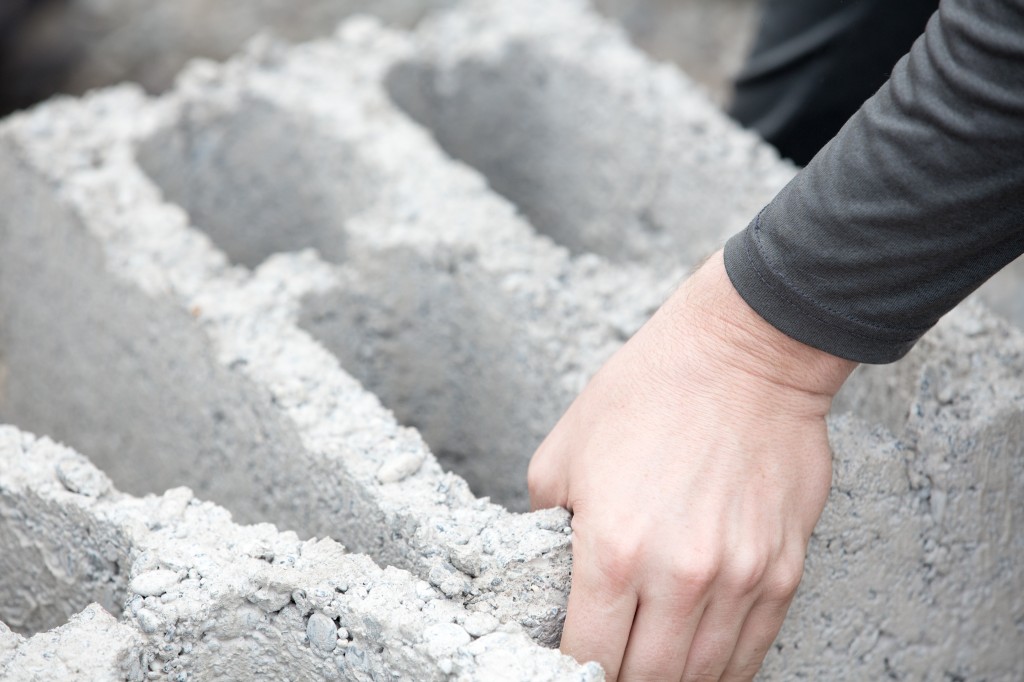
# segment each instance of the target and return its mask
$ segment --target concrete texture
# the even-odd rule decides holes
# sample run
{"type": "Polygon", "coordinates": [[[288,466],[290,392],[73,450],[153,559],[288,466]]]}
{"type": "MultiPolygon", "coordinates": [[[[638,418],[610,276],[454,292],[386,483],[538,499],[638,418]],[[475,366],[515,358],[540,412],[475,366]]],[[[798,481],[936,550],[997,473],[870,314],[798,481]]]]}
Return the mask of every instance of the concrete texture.
{"type": "Polygon", "coordinates": [[[144,641],[132,627],[122,624],[97,604],[92,604],[71,617],[67,623],[53,629],[27,638],[15,635],[0,622],[0,679],[21,682],[81,681],[98,682],[144,679],[142,659],[138,657],[144,641]]]}
{"type": "Polygon", "coordinates": [[[293,532],[280,533],[271,525],[237,526],[225,510],[197,500],[184,488],[141,499],[118,493],[106,477],[75,452],[6,427],[0,429],[0,513],[25,533],[17,538],[0,537],[0,553],[22,555],[0,601],[0,618],[31,629],[46,626],[47,607],[66,608],[71,604],[47,588],[55,584],[78,585],[85,600],[96,596],[95,589],[83,576],[102,577],[120,592],[119,623],[97,604],[88,606],[65,626],[25,639],[0,631],[0,678],[7,680],[214,680],[269,679],[566,680],[582,682],[602,677],[597,665],[580,666],[569,658],[531,642],[516,624],[502,625],[486,611],[463,609],[425,582],[394,568],[381,569],[365,556],[348,555],[339,544],[329,539],[301,541],[293,532]],[[109,553],[97,561],[80,558],[67,537],[87,529],[90,540],[103,544],[109,553]],[[64,511],[44,528],[30,525],[48,509],[64,511]],[[27,576],[21,575],[36,567],[46,574],[27,576]],[[28,599],[35,609],[19,608],[28,599]]]}
{"type": "Polygon", "coordinates": [[[779,161],[774,151],[724,117],[699,88],[672,68],[655,64],[627,46],[620,31],[607,24],[583,19],[583,3],[465,3],[462,11],[428,22],[415,57],[388,76],[390,93],[409,114],[432,130],[445,151],[482,171],[492,188],[514,202],[539,230],[576,253],[593,252],[617,261],[637,260],[649,265],[689,263],[712,252],[725,238],[741,228],[792,177],[793,169],[779,161]]]}
{"type": "MultiPolygon", "coordinates": [[[[154,103],[125,88],[78,103],[58,104],[12,120],[5,131],[8,205],[18,207],[5,216],[0,310],[11,323],[0,338],[6,373],[1,418],[65,440],[92,455],[118,484],[133,492],[156,492],[181,483],[232,509],[242,520],[273,520],[306,535],[332,535],[385,563],[413,569],[457,599],[482,601],[527,626],[540,641],[555,643],[568,585],[568,539],[564,512],[518,516],[474,498],[461,479],[445,474],[414,431],[402,428],[299,327],[300,319],[333,345],[363,354],[375,326],[344,337],[346,316],[376,315],[396,326],[417,296],[435,299],[436,336],[376,334],[381,351],[423,369],[405,378],[388,369],[392,386],[403,380],[413,392],[406,409],[419,412],[447,458],[517,509],[525,506],[525,466],[531,451],[590,373],[653,309],[669,286],[638,269],[613,269],[594,258],[573,260],[517,219],[513,207],[489,193],[480,177],[452,163],[386,99],[382,69],[412,44],[362,28],[345,43],[310,45],[286,56],[267,48],[222,70],[198,66],[174,96],[154,103]],[[333,229],[344,249],[345,265],[324,264],[312,254],[276,257],[254,273],[229,263],[159,190],[174,198],[179,178],[196,178],[228,201],[220,210],[249,231],[254,252],[240,255],[214,222],[210,232],[231,256],[252,262],[278,248],[272,224],[233,215],[230,206],[284,207],[300,226],[318,224],[301,213],[320,202],[306,168],[318,167],[315,154],[353,160],[354,195],[375,195],[362,213],[306,233],[316,247],[333,229]],[[430,367],[462,346],[457,362],[485,377],[480,386],[441,399],[452,372],[430,367]],[[288,129],[288,120],[311,141],[257,166],[250,155],[268,150],[266,135],[288,129]],[[418,267],[381,307],[366,296],[392,281],[396,256],[418,267]],[[490,307],[492,316],[517,310],[507,331],[464,314],[490,307]],[[517,410],[488,412],[482,424],[470,425],[493,395],[517,410]],[[540,401],[516,404],[505,379],[514,379],[540,401]],[[486,425],[499,423],[509,440],[495,448],[487,438],[486,425]],[[278,171],[293,181],[261,185],[257,174],[278,171]],[[124,451],[148,453],[147,467],[121,456],[124,451]],[[217,180],[203,174],[204,159],[214,158],[217,180]],[[210,137],[188,132],[208,128],[210,137]]],[[[179,203],[203,218],[204,194],[192,193],[179,203]]]]}
{"type": "MultiPolygon", "coordinates": [[[[595,368],[636,329],[692,263],[748,219],[794,171],[769,149],[728,122],[690,81],[670,67],[654,65],[580,2],[469,2],[409,35],[357,20],[328,40],[291,48],[262,40],[229,64],[195,63],[168,95],[154,100],[131,86],[52,103],[0,125],[0,422],[60,438],[91,457],[117,487],[138,495],[186,485],[247,523],[269,521],[296,534],[239,526],[182,491],[131,502],[82,461],[33,478],[19,490],[51,490],[54,475],[70,498],[16,492],[19,514],[0,540],[19,547],[11,566],[44,565],[21,578],[0,578],[11,607],[0,618],[22,633],[49,630],[94,600],[144,636],[160,632],[171,617],[161,589],[187,585],[185,620],[194,638],[214,602],[226,634],[180,669],[186,639],[156,666],[171,679],[228,661],[239,675],[295,670],[359,680],[411,671],[389,643],[360,669],[269,650],[254,662],[244,657],[253,629],[273,642],[302,640],[325,652],[342,610],[323,600],[307,611],[293,593],[342,576],[372,575],[382,587],[349,609],[378,623],[363,632],[422,643],[408,656],[431,675],[486,679],[447,654],[498,621],[526,653],[509,658],[498,641],[485,658],[497,666],[525,657],[524,675],[594,675],[532,645],[557,643],[569,582],[571,541],[565,512],[525,513],[525,466],[534,447],[595,368]],[[402,617],[411,589],[437,595],[444,622],[402,617]],[[96,508],[124,497],[146,532],[96,508]],[[190,548],[210,538],[212,588],[190,548]],[[84,528],[91,539],[69,552],[61,544],[84,528]],[[335,543],[308,539],[326,536],[372,558],[344,556],[335,543]],[[279,577],[279,557],[296,557],[296,572],[279,577]],[[255,598],[265,580],[289,586],[255,598]],[[244,547],[272,547],[270,562],[244,547]]],[[[831,431],[837,471],[832,500],[812,543],[805,580],[762,679],[1020,679],[1024,545],[1010,532],[1020,511],[1024,344],[1018,331],[974,307],[953,315],[902,364],[858,371],[838,403],[831,431]]],[[[0,647],[25,646],[12,635],[0,635],[0,647]]]]}

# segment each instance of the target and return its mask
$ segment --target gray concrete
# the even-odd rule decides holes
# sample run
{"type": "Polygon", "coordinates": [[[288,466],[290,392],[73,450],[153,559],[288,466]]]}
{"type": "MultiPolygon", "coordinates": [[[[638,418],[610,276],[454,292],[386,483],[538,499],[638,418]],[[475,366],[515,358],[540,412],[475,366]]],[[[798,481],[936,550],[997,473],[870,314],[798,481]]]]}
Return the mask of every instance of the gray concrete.
{"type": "Polygon", "coordinates": [[[445,474],[415,432],[401,427],[299,328],[300,322],[348,359],[370,352],[381,360],[351,365],[369,379],[380,369],[381,393],[434,440],[445,460],[517,510],[525,507],[525,470],[529,455],[591,371],[652,311],[671,284],[635,268],[613,268],[593,258],[574,259],[533,233],[508,204],[489,193],[480,177],[446,160],[429,138],[388,103],[381,71],[412,49],[409,42],[377,34],[365,27],[353,29],[348,42],[310,46],[288,55],[267,47],[224,69],[196,67],[176,95],[150,103],[129,88],[13,119],[5,131],[12,213],[5,217],[0,309],[11,322],[0,337],[6,376],[0,414],[4,419],[57,436],[90,453],[117,483],[138,494],[185,483],[247,520],[274,520],[307,535],[331,535],[383,562],[413,569],[455,598],[489,602],[548,644],[556,641],[568,584],[568,541],[564,512],[518,516],[474,498],[461,479],[445,474]],[[231,256],[252,263],[281,246],[270,222],[257,223],[253,216],[297,215],[298,246],[345,245],[328,256],[345,263],[326,264],[313,255],[277,256],[254,273],[229,264],[178,207],[162,202],[160,190],[201,217],[218,213],[203,202],[232,196],[219,210],[231,220],[212,224],[211,234],[231,256]],[[363,163],[351,192],[369,202],[348,219],[319,225],[301,211],[319,206],[316,181],[306,171],[326,155],[352,159],[357,148],[363,163]],[[310,133],[311,146],[298,145],[284,159],[267,152],[267,130],[287,130],[287,121],[310,133]],[[409,326],[402,316],[425,305],[434,302],[427,325],[394,335],[379,325],[409,326]],[[480,383],[449,394],[451,368],[480,374],[480,383]],[[230,226],[247,226],[253,251],[242,255],[232,247],[230,226]],[[375,314],[381,319],[353,334],[347,321],[375,314]],[[275,170],[294,181],[268,186],[256,178],[275,170]],[[124,451],[148,453],[146,467],[121,455],[124,451]],[[242,202],[233,197],[247,181],[257,190],[242,202]],[[396,258],[404,258],[405,285],[394,278],[396,258]],[[369,298],[385,281],[396,297],[369,298]],[[511,314],[507,329],[497,328],[499,310],[511,314]],[[251,162],[256,149],[266,154],[267,167],[251,162]],[[495,447],[490,426],[508,437],[495,447]],[[474,317],[490,308],[491,321],[474,317]],[[203,171],[212,157],[216,174],[203,171]]]}
{"type": "MultiPolygon", "coordinates": [[[[366,556],[348,555],[338,543],[328,539],[301,540],[292,532],[279,533],[272,525],[238,526],[224,509],[196,500],[187,489],[173,489],[158,497],[136,498],[117,492],[106,477],[75,452],[4,426],[0,431],[0,517],[24,521],[16,524],[33,547],[48,545],[46,554],[25,556],[5,577],[0,619],[46,628],[45,621],[25,621],[19,604],[33,599],[41,615],[49,604],[63,608],[68,603],[46,588],[59,582],[91,590],[80,574],[101,575],[118,585],[124,609],[119,623],[95,603],[71,618],[68,625],[25,639],[0,629],[0,678],[7,680],[211,680],[276,679],[559,680],[583,682],[602,678],[597,665],[580,666],[569,658],[534,644],[516,624],[503,624],[481,607],[465,610],[428,584],[399,569],[380,569],[366,556]],[[67,537],[84,534],[128,566],[112,572],[112,562],[85,562],[67,537]],[[58,510],[44,527],[30,525],[49,509],[58,510]]],[[[0,536],[0,555],[24,553],[25,539],[0,536]]]]}
{"type": "Polygon", "coordinates": [[[1016,680],[1024,674],[1022,623],[1024,619],[1023,535],[1015,532],[1024,494],[1024,419],[1024,334],[981,309],[969,307],[951,313],[922,343],[909,363],[892,371],[867,367],[847,385],[848,407],[881,416],[878,403],[892,399],[886,419],[898,427],[895,438],[882,426],[850,456],[850,436],[843,427],[849,416],[835,418],[829,431],[837,465],[832,494],[809,550],[804,581],[776,647],[762,674],[763,679],[959,679],[1016,680]],[[809,646],[818,655],[815,661],[803,658],[809,646]]]}
{"type": "Polygon", "coordinates": [[[723,116],[702,90],[674,69],[656,64],[628,46],[619,30],[586,15],[584,2],[516,3],[465,2],[461,11],[426,22],[415,56],[389,75],[389,90],[400,106],[431,130],[447,153],[478,168],[493,189],[513,201],[539,230],[576,253],[592,252],[617,261],[638,261],[658,267],[692,262],[707,255],[739,229],[793,176],[794,168],[780,162],[774,150],[723,116]]]}
{"type": "Polygon", "coordinates": [[[96,604],[91,604],[71,617],[67,623],[53,629],[26,638],[13,633],[0,622],[0,678],[14,682],[50,682],[57,680],[72,682],[136,682],[144,679],[144,666],[140,656],[143,645],[142,639],[132,627],[119,623],[112,615],[96,604]]]}
{"type": "MultiPolygon", "coordinates": [[[[794,172],[769,149],[728,122],[684,75],[646,59],[578,1],[535,2],[509,9],[506,3],[469,2],[457,13],[428,22],[413,36],[354,21],[335,38],[290,49],[264,40],[228,64],[195,63],[173,92],[154,100],[129,87],[47,105],[0,126],[0,264],[0,420],[59,438],[88,454],[118,486],[136,495],[186,485],[246,522],[269,521],[298,535],[220,525],[216,533],[268,539],[294,556],[307,537],[328,537],[425,582],[452,613],[483,612],[545,646],[557,642],[569,584],[571,540],[564,511],[525,514],[524,470],[532,449],[590,375],[641,323],[691,263],[736,228],[794,172]]],[[[901,365],[858,371],[837,403],[831,430],[837,472],[832,501],[811,545],[807,576],[762,679],[1019,678],[1023,547],[1009,532],[990,534],[992,518],[1011,529],[1022,498],[1019,420],[1024,350],[1020,332],[974,308],[952,316],[901,365]]],[[[163,600],[152,593],[185,568],[132,563],[128,575],[156,574],[126,587],[115,547],[141,547],[132,535],[101,556],[86,543],[71,559],[80,569],[62,586],[47,569],[0,586],[22,596],[38,582],[49,606],[0,615],[20,631],[50,628],[94,600],[144,629],[164,624],[163,600]]],[[[328,622],[340,617],[325,604],[269,630],[330,648],[328,622]]],[[[25,545],[17,565],[42,557],[70,531],[39,511],[40,548],[25,545]]],[[[224,586],[270,569],[227,548],[224,586]]],[[[63,473],[79,500],[107,493],[103,477],[78,475],[63,473]]],[[[250,619],[248,591],[230,586],[224,613],[250,619]]],[[[404,627],[387,600],[367,606],[386,627],[404,627]]],[[[154,553],[176,545],[173,533],[152,527],[154,553]]],[[[465,640],[449,627],[432,632],[443,641],[465,640]]],[[[199,584],[190,604],[212,599],[199,584]]],[[[20,520],[3,540],[30,529],[20,520]]],[[[487,630],[478,616],[464,631],[487,630]]]]}

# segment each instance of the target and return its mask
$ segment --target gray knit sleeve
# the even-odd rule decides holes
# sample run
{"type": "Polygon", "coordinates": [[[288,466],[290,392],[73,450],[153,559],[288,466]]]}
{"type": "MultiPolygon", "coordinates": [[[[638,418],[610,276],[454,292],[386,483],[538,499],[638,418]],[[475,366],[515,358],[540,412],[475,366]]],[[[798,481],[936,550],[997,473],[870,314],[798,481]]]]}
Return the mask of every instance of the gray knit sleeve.
{"type": "Polygon", "coordinates": [[[883,363],[899,359],[942,316],[999,269],[1024,252],[1024,0],[943,0],[922,37],[895,68],[889,81],[855,114],[840,132],[746,229],[729,240],[725,249],[726,269],[739,294],[766,320],[791,337],[838,356],[862,362],[883,363]]]}

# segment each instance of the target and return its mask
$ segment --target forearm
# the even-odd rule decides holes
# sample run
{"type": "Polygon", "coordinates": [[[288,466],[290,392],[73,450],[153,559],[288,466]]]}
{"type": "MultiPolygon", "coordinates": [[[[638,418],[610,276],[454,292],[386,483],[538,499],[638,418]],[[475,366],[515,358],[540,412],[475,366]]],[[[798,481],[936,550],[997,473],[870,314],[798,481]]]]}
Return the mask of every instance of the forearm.
{"type": "Polygon", "coordinates": [[[939,318],[1005,264],[1024,251],[1024,49],[1024,0],[981,2],[947,0],[909,56],[901,61],[888,82],[793,182],[779,194],[751,226],[731,240],[725,250],[725,265],[737,290],[759,315],[789,336],[835,355],[869,363],[897,360],[939,318]]]}

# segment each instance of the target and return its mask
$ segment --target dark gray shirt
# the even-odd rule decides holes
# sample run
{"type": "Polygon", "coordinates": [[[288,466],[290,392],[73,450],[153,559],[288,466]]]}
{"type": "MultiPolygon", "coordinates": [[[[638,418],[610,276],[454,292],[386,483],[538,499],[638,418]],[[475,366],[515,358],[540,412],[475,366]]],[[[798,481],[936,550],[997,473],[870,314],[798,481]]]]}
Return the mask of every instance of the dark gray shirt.
{"type": "Polygon", "coordinates": [[[850,120],[840,132],[744,231],[731,238],[725,248],[726,269],[739,294],[769,323],[795,339],[838,356],[862,362],[883,363],[899,359],[942,316],[999,269],[1024,252],[1024,0],[943,0],[923,35],[895,68],[890,79],[850,120]]]}

